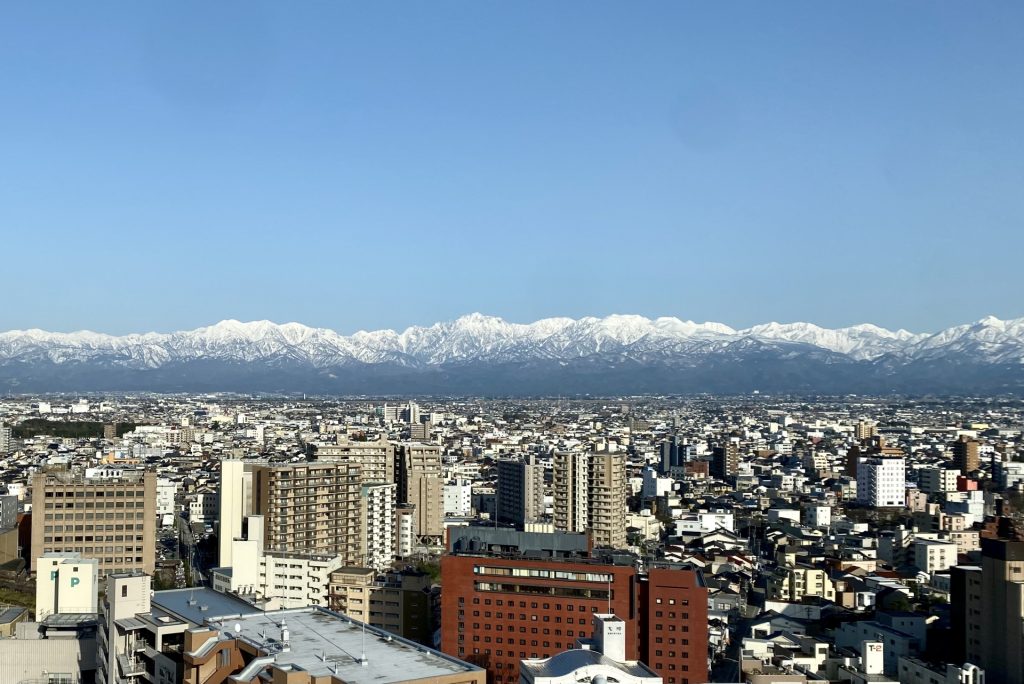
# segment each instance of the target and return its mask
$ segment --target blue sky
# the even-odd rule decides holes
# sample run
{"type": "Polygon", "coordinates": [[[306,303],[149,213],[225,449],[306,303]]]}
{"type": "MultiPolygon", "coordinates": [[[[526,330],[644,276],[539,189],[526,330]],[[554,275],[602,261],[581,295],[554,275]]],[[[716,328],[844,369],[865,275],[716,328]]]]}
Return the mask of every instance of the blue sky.
{"type": "Polygon", "coordinates": [[[477,310],[523,322],[543,317],[640,313],[746,325],[771,320],[806,320],[833,327],[867,321],[924,331],[983,317],[1024,317],[1021,259],[1024,249],[1024,2],[607,2],[6,3],[0,7],[0,227],[2,238],[0,327],[120,332],[190,328],[228,318],[296,321],[348,331],[431,323],[477,310]]]}

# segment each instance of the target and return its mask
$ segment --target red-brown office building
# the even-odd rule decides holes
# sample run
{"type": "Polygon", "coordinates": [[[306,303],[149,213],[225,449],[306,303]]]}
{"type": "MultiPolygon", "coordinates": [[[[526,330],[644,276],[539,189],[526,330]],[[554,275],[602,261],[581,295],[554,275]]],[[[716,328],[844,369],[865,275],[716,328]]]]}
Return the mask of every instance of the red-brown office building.
{"type": "Polygon", "coordinates": [[[477,555],[447,555],[441,560],[442,608],[441,651],[487,669],[490,684],[518,684],[520,659],[552,656],[572,648],[578,638],[593,636],[593,613],[613,613],[626,622],[626,658],[643,661],[662,676],[665,684],[694,684],[707,681],[707,591],[698,572],[681,568],[652,568],[643,575],[632,565],[615,565],[593,559],[532,559],[477,555]]]}

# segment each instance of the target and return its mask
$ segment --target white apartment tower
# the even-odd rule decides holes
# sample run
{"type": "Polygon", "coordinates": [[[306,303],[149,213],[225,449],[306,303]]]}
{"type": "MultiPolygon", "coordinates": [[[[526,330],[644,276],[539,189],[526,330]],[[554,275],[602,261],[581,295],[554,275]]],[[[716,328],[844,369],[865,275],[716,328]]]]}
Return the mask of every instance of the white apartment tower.
{"type": "Polygon", "coordinates": [[[379,484],[366,484],[361,487],[363,543],[365,562],[366,566],[382,572],[390,568],[395,556],[396,528],[396,509],[397,487],[396,483],[381,483],[379,484]]]}
{"type": "Polygon", "coordinates": [[[862,505],[874,507],[905,507],[905,462],[903,458],[888,458],[870,457],[861,459],[857,471],[857,502],[862,505]]]}

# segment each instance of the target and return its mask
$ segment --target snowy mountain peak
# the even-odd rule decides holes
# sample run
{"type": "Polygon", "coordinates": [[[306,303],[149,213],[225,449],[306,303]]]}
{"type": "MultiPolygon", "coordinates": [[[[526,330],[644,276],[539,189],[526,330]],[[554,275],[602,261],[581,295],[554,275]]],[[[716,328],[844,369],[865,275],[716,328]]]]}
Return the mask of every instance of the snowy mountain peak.
{"type": "Polygon", "coordinates": [[[428,367],[448,364],[568,362],[610,355],[644,364],[656,360],[674,363],[712,357],[727,351],[734,354],[771,349],[791,355],[827,353],[856,362],[870,362],[886,357],[903,363],[965,354],[972,362],[1024,363],[1024,319],[1004,321],[992,316],[931,334],[915,334],[901,329],[895,332],[867,323],[832,330],[807,322],[783,323],[771,322],[740,330],[715,322],[698,323],[674,317],[647,318],[639,315],[617,314],[604,317],[550,318],[523,325],[477,312],[426,327],[414,325],[400,332],[392,330],[360,331],[347,337],[329,329],[311,327],[295,322],[280,324],[265,320],[244,322],[230,319],[190,331],[113,336],[87,331],[57,334],[36,329],[0,333],[0,365],[15,363],[103,363],[113,366],[151,369],[198,360],[218,360],[236,363],[302,364],[324,370],[354,364],[397,364],[408,367],[428,367]]]}

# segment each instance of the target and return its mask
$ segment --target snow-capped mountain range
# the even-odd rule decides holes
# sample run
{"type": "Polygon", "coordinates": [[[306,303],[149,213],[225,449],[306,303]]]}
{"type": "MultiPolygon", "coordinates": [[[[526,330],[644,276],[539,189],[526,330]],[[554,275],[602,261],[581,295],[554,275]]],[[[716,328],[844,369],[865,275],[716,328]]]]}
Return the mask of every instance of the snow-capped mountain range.
{"type": "MultiPolygon", "coordinates": [[[[890,379],[878,391],[890,391],[904,368],[931,364],[999,368],[1013,375],[1024,374],[1024,318],[1006,321],[991,317],[931,334],[892,331],[868,324],[828,330],[810,323],[769,323],[739,330],[720,323],[697,323],[669,317],[653,319],[632,315],[615,315],[602,318],[549,318],[525,325],[498,318],[473,313],[453,321],[403,330],[360,331],[346,337],[332,330],[291,323],[226,321],[189,331],[115,336],[92,332],[56,333],[34,330],[0,332],[0,385],[47,389],[92,389],[87,378],[103,377],[128,382],[124,389],[176,389],[207,384],[229,365],[233,384],[270,391],[291,387],[290,376],[306,384],[314,377],[317,390],[373,389],[373,372],[395,378],[434,373],[430,385],[445,390],[438,372],[452,380],[451,392],[458,393],[470,367],[475,382],[499,393],[501,388],[484,381],[487,368],[501,367],[506,375],[517,367],[520,376],[557,373],[573,392],[573,368],[590,376],[590,385],[605,367],[609,379],[632,367],[635,376],[649,374],[650,368],[673,369],[664,379],[717,368],[726,377],[745,367],[748,375],[763,376],[768,390],[815,389],[803,366],[858,367],[860,375],[890,379]],[[203,366],[206,378],[188,378],[197,363],[203,366]],[[772,365],[787,368],[782,386],[772,365]],[[274,369],[273,381],[262,387],[268,369],[274,369]],[[168,385],[170,371],[177,379],[168,385]]],[[[672,391],[664,382],[640,382],[651,391],[672,391]]],[[[635,377],[622,392],[636,390],[635,377]]],[[[107,381],[95,389],[116,388],[107,381]]],[[[702,391],[696,386],[679,391],[702,391]]]]}

